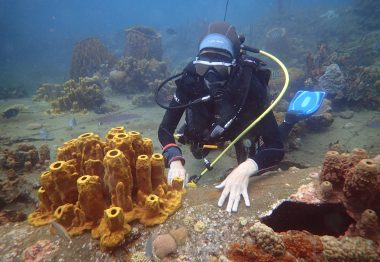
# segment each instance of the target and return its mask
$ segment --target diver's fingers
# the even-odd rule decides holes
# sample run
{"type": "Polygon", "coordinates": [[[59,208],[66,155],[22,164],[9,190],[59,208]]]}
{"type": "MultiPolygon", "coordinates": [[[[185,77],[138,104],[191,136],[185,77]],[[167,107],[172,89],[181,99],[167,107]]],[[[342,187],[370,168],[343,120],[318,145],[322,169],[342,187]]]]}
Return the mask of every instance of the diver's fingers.
{"type": "Polygon", "coordinates": [[[229,190],[226,189],[228,188],[225,188],[222,193],[220,197],[218,202],[218,206],[221,207],[223,206],[225,200],[229,194],[229,190]]]}
{"type": "Polygon", "coordinates": [[[232,212],[237,212],[238,207],[241,197],[241,195],[239,194],[234,201],[232,208],[232,212]]]}
{"type": "Polygon", "coordinates": [[[215,187],[215,188],[220,189],[224,188],[225,186],[225,181],[223,181],[223,182],[216,186],[215,187]]]}
{"type": "Polygon", "coordinates": [[[242,195],[244,199],[245,203],[245,204],[248,208],[250,205],[249,195],[248,194],[247,189],[245,189],[244,191],[243,189],[242,195]]]}
{"type": "Polygon", "coordinates": [[[238,196],[237,198],[237,192],[235,188],[233,186],[232,189],[230,191],[229,199],[226,210],[227,212],[231,212],[233,204],[234,204],[235,200],[237,200],[238,196]]]}

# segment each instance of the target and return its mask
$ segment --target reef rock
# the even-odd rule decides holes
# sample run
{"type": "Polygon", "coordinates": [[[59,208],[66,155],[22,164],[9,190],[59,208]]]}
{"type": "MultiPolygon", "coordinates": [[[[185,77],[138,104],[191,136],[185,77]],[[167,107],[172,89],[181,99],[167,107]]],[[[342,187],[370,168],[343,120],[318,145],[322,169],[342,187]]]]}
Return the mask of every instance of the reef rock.
{"type": "Polygon", "coordinates": [[[318,80],[318,86],[324,91],[331,95],[341,94],[345,87],[345,79],[343,74],[340,68],[337,64],[331,64],[326,68],[325,72],[318,80]]]}

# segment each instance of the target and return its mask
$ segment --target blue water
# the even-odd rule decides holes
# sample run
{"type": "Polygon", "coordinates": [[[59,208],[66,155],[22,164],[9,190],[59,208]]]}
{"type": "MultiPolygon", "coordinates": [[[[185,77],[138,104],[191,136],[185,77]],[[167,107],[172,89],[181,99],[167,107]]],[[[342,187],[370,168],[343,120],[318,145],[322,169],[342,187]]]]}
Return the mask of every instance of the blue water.
{"type": "MultiPolygon", "coordinates": [[[[145,25],[163,33],[163,44],[172,43],[172,38],[164,34],[167,28],[174,29],[183,40],[176,43],[177,49],[167,54],[172,62],[194,55],[200,35],[196,28],[215,20],[223,20],[225,14],[226,0],[169,0],[151,1],[147,0],[135,1],[117,0],[113,1],[91,0],[78,1],[70,0],[0,0],[0,87],[5,85],[18,86],[35,89],[43,82],[61,82],[68,78],[72,49],[77,42],[85,38],[94,36],[100,38],[105,45],[116,55],[122,55],[123,51],[124,30],[135,25],[145,25]]],[[[255,22],[272,11],[278,9],[278,2],[282,2],[284,13],[300,9],[311,10],[315,7],[329,9],[336,5],[347,4],[351,2],[342,0],[328,1],[287,0],[277,1],[230,0],[228,6],[227,21],[246,32],[248,27],[255,28],[255,22]]]]}

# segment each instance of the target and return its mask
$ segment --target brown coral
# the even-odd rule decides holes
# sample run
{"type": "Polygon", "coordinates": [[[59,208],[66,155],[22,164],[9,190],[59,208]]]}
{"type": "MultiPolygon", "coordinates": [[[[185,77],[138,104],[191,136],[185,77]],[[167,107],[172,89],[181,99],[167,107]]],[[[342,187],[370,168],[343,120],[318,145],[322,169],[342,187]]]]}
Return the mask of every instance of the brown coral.
{"type": "Polygon", "coordinates": [[[82,40],[75,45],[73,52],[71,64],[70,75],[71,78],[77,80],[81,77],[88,76],[92,76],[95,72],[95,70],[99,69],[101,64],[114,63],[114,58],[100,40],[94,37],[86,38],[87,39],[82,40]]]}
{"type": "Polygon", "coordinates": [[[163,53],[161,43],[161,36],[155,31],[151,28],[145,27],[134,27],[126,30],[126,35],[125,56],[131,56],[138,59],[150,59],[155,58],[153,59],[161,60],[162,54],[163,53]]]}

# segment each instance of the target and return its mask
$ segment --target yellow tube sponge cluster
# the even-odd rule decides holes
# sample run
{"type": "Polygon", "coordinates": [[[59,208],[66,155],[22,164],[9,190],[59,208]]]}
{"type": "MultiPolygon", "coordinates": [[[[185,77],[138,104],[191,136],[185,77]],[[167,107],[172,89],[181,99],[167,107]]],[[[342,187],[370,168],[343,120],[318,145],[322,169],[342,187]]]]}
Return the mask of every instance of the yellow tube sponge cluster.
{"type": "Polygon", "coordinates": [[[100,246],[103,251],[112,249],[116,246],[120,245],[124,239],[127,234],[131,231],[131,226],[126,223],[124,216],[123,209],[119,207],[111,207],[111,208],[104,210],[104,216],[100,223],[99,227],[92,231],[93,238],[100,238],[100,246]]]}
{"type": "Polygon", "coordinates": [[[138,131],[126,131],[124,127],[114,127],[107,133],[104,141],[97,135],[91,132],[82,134],[78,138],[65,142],[57,151],[57,161],[51,164],[48,171],[42,173],[40,178],[41,186],[38,191],[39,203],[38,209],[29,215],[28,222],[35,226],[46,225],[53,219],[65,227],[71,236],[78,235],[90,229],[93,238],[100,239],[100,246],[102,250],[109,250],[121,244],[126,236],[131,230],[130,222],[136,220],[145,225],[154,225],[162,223],[180,207],[184,192],[182,179],[174,179],[170,187],[166,182],[164,159],[162,155],[153,151],[153,143],[151,139],[142,137],[138,131]]]}

